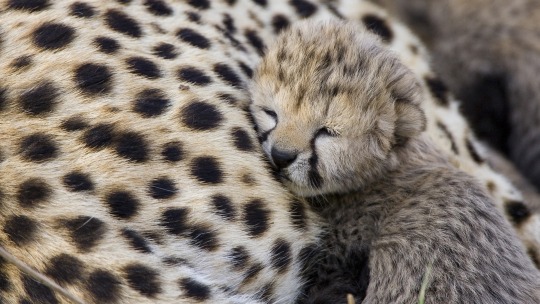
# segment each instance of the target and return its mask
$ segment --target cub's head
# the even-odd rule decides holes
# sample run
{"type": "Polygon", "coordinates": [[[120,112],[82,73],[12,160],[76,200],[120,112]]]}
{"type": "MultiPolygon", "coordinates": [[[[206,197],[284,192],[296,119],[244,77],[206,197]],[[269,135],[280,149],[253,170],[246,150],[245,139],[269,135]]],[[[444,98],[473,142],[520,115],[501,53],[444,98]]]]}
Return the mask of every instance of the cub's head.
{"type": "Polygon", "coordinates": [[[385,48],[375,36],[352,24],[336,21],[317,22],[307,21],[298,23],[282,33],[268,50],[257,69],[250,88],[253,101],[250,107],[265,152],[289,188],[299,195],[308,196],[326,193],[343,192],[360,189],[378,178],[396,162],[395,152],[404,147],[408,139],[425,130],[425,117],[420,107],[421,93],[420,86],[414,74],[400,62],[396,56],[385,48]]]}

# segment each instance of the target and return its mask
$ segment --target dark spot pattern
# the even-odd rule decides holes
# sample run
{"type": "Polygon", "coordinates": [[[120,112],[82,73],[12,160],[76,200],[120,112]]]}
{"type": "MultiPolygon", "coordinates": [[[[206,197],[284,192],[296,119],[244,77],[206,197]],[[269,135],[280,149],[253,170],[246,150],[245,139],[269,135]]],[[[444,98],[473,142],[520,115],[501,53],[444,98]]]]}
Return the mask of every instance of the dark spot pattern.
{"type": "Polygon", "coordinates": [[[247,152],[255,150],[254,149],[254,145],[248,133],[243,129],[239,127],[238,128],[234,128],[231,133],[235,147],[240,150],[243,151],[247,152]]]}
{"type": "Polygon", "coordinates": [[[267,0],[254,0],[252,1],[259,5],[263,7],[266,7],[267,5],[267,0]]]}
{"type": "Polygon", "coordinates": [[[4,110],[6,108],[7,102],[7,90],[5,88],[1,87],[0,87],[0,112],[4,110]]]}
{"type": "Polygon", "coordinates": [[[179,30],[178,29],[177,36],[178,38],[183,41],[191,45],[201,49],[208,49],[211,45],[209,40],[194,30],[189,28],[183,28],[179,30]]]}
{"type": "Polygon", "coordinates": [[[8,7],[12,9],[24,10],[31,11],[38,11],[43,10],[49,7],[51,5],[50,4],[49,0],[9,0],[8,3],[8,7]]]}
{"type": "Polygon", "coordinates": [[[55,304],[59,303],[58,300],[51,289],[30,277],[25,274],[22,276],[22,280],[27,296],[36,303],[40,303],[55,304]]]}
{"type": "Polygon", "coordinates": [[[78,2],[74,2],[70,7],[70,15],[77,17],[86,18],[90,18],[94,16],[96,12],[94,8],[86,3],[78,2]]]}
{"type": "Polygon", "coordinates": [[[193,160],[191,164],[191,174],[195,177],[202,183],[215,184],[221,183],[223,180],[223,173],[218,162],[215,158],[211,157],[198,157],[193,160]]]}
{"type": "Polygon", "coordinates": [[[33,41],[35,45],[41,48],[51,50],[58,49],[66,46],[75,39],[75,30],[69,26],[59,23],[45,23],[37,28],[33,33],[33,41]]]}
{"type": "Polygon", "coordinates": [[[305,0],[290,0],[289,3],[293,6],[297,13],[300,17],[305,18],[309,17],[316,13],[317,9],[317,6],[310,2],[305,0]]]}
{"type": "Polygon", "coordinates": [[[225,64],[215,64],[213,70],[218,76],[218,77],[230,85],[236,87],[242,87],[242,81],[238,75],[229,66],[225,64]]]}
{"type": "Polygon", "coordinates": [[[273,246],[271,250],[271,261],[272,267],[280,273],[286,271],[292,260],[291,245],[283,239],[279,239],[275,241],[273,246]]]}
{"type": "Polygon", "coordinates": [[[533,247],[532,246],[527,248],[527,254],[532,260],[537,269],[540,269],[540,259],[537,250],[533,247]]]}
{"type": "Polygon", "coordinates": [[[195,101],[192,102],[182,110],[181,115],[182,120],[183,124],[192,129],[199,131],[203,131],[210,130],[216,128],[221,125],[223,120],[223,116],[215,106],[205,102],[195,101]]]}
{"type": "Polygon", "coordinates": [[[16,69],[23,69],[31,65],[32,63],[32,56],[28,55],[23,55],[14,59],[11,65],[16,69]]]}
{"type": "Polygon", "coordinates": [[[156,199],[165,199],[173,197],[177,194],[178,190],[174,183],[171,179],[164,177],[159,178],[155,179],[150,183],[149,190],[150,196],[156,199]]]}
{"type": "Polygon", "coordinates": [[[99,51],[108,54],[113,54],[117,52],[120,47],[119,43],[114,39],[106,37],[101,37],[94,38],[94,43],[97,47],[99,51]]]}
{"type": "Polygon", "coordinates": [[[89,129],[83,134],[82,139],[83,141],[88,147],[98,149],[108,146],[112,143],[113,137],[113,126],[106,124],[99,124],[89,129]]]}
{"type": "Polygon", "coordinates": [[[105,20],[109,28],[120,33],[136,38],[140,38],[142,35],[142,31],[138,23],[133,19],[126,14],[118,10],[110,10],[105,13],[105,20]]]}
{"type": "Polygon", "coordinates": [[[482,164],[484,161],[480,156],[476,150],[476,149],[470,139],[466,139],[466,146],[469,153],[475,162],[479,164],[482,164]]]}
{"type": "Polygon", "coordinates": [[[223,195],[215,195],[211,197],[211,202],[216,214],[220,215],[224,219],[229,221],[234,220],[236,213],[236,211],[230,199],[227,197],[223,195]]]}
{"type": "Polygon", "coordinates": [[[459,151],[454,139],[452,135],[445,125],[441,122],[437,122],[437,126],[446,136],[449,140],[451,145],[451,149],[455,154],[459,154],[459,151]]]}
{"type": "Polygon", "coordinates": [[[431,93],[436,99],[436,100],[440,105],[444,106],[448,106],[449,102],[448,97],[448,89],[446,85],[438,78],[434,77],[426,76],[425,79],[427,85],[431,93]]]}
{"type": "Polygon", "coordinates": [[[387,42],[391,41],[393,37],[393,33],[385,20],[378,16],[369,14],[363,17],[362,21],[367,29],[373,33],[381,37],[383,41],[387,42]]]}
{"type": "Polygon", "coordinates": [[[50,186],[43,180],[38,178],[32,178],[23,182],[19,187],[17,193],[17,200],[20,206],[24,208],[34,208],[43,203],[51,196],[52,190],[50,186]]]}
{"type": "Polygon", "coordinates": [[[126,62],[130,71],[135,74],[145,77],[149,79],[156,79],[161,77],[161,73],[157,65],[151,61],[145,58],[141,57],[131,57],[133,58],[128,58],[126,62]]]}
{"type": "Polygon", "coordinates": [[[212,79],[208,76],[202,71],[196,68],[192,67],[185,67],[178,70],[178,77],[180,80],[188,82],[196,85],[203,86],[207,85],[212,82],[212,79]]]}
{"type": "Polygon", "coordinates": [[[245,247],[241,246],[237,246],[232,249],[228,255],[230,259],[234,269],[239,270],[244,269],[248,264],[250,258],[248,253],[245,247]]]}
{"type": "Polygon", "coordinates": [[[210,4],[209,0],[188,0],[187,3],[193,7],[204,10],[210,8],[210,4]]]}
{"type": "Polygon", "coordinates": [[[170,104],[170,102],[162,91],[157,89],[146,89],[138,94],[134,103],[133,110],[138,113],[145,118],[154,117],[164,113],[167,108],[170,104]]]}
{"type": "Polygon", "coordinates": [[[188,20],[195,23],[200,24],[201,17],[200,14],[199,14],[195,12],[186,12],[186,14],[188,18],[188,20]]]}
{"type": "Polygon", "coordinates": [[[273,17],[271,22],[274,30],[274,33],[277,34],[281,32],[283,30],[287,28],[290,24],[290,22],[286,16],[279,14],[274,16],[273,17]]]}
{"type": "Polygon", "coordinates": [[[165,227],[170,234],[176,235],[180,235],[186,231],[188,227],[187,224],[188,214],[188,210],[184,208],[176,208],[172,209],[168,209],[161,215],[160,224],[165,227]]]}
{"type": "Polygon", "coordinates": [[[144,4],[147,10],[151,13],[157,16],[168,16],[172,15],[173,11],[164,1],[160,0],[145,0],[144,4]]]}
{"type": "Polygon", "coordinates": [[[517,201],[511,201],[505,203],[505,210],[506,212],[509,216],[512,222],[516,225],[520,225],[526,221],[531,215],[531,212],[528,207],[521,202],[517,201]]]}
{"type": "Polygon", "coordinates": [[[107,231],[105,223],[99,219],[94,217],[88,216],[79,216],[72,219],[66,220],[64,222],[64,226],[70,231],[70,235],[72,240],[77,248],[82,252],[86,252],[90,250],[98,244],[98,243],[104,236],[107,231]]]}
{"type": "Polygon", "coordinates": [[[306,208],[304,204],[298,200],[294,199],[292,202],[289,209],[289,213],[291,218],[292,225],[296,228],[301,230],[305,230],[307,227],[307,213],[306,208]]]}
{"type": "Polygon", "coordinates": [[[63,253],[56,256],[51,259],[45,272],[47,275],[62,285],[71,284],[75,283],[81,280],[83,275],[84,269],[84,264],[78,259],[68,254],[63,253]]]}
{"type": "Polygon", "coordinates": [[[177,57],[178,55],[175,49],[174,45],[167,43],[160,43],[160,44],[154,47],[153,50],[153,54],[160,57],[164,59],[173,59],[177,57]]]}
{"type": "Polygon", "coordinates": [[[151,253],[152,251],[149,246],[147,241],[137,232],[133,230],[129,229],[123,229],[122,231],[122,235],[128,242],[132,248],[140,252],[145,253],[151,253]]]}
{"type": "Polygon", "coordinates": [[[52,111],[57,103],[58,89],[50,82],[44,82],[22,93],[19,99],[19,103],[22,109],[26,114],[34,116],[40,115],[52,112],[52,111]]]}
{"type": "Polygon", "coordinates": [[[108,93],[111,88],[112,74],[107,66],[99,64],[87,63],[78,67],[75,71],[75,80],[78,87],[85,93],[94,95],[108,93]]]}
{"type": "Polygon", "coordinates": [[[270,212],[264,205],[264,203],[260,200],[253,200],[245,205],[243,209],[243,220],[247,228],[248,233],[253,237],[258,237],[268,230],[269,226],[270,212]]]}
{"type": "Polygon", "coordinates": [[[85,191],[90,191],[94,189],[94,185],[91,180],[89,175],[81,172],[74,171],[67,174],[63,177],[63,183],[66,188],[70,191],[76,192],[85,191]]]}
{"type": "Polygon", "coordinates": [[[57,145],[53,140],[51,136],[45,134],[39,133],[34,134],[30,135],[23,138],[19,146],[19,152],[24,160],[36,162],[41,162],[50,160],[56,157],[58,153],[58,149],[57,145]]]}
{"type": "Polygon", "coordinates": [[[121,287],[121,283],[119,279],[115,276],[109,272],[105,270],[96,270],[88,276],[86,286],[92,297],[95,301],[95,303],[115,303],[119,299],[120,295],[121,287]]]}
{"type": "Polygon", "coordinates": [[[122,190],[118,190],[110,193],[106,196],[105,201],[110,210],[112,215],[119,218],[124,219],[128,219],[132,217],[137,213],[140,203],[138,199],[134,195],[129,192],[122,190]]]}
{"type": "Polygon", "coordinates": [[[11,241],[20,246],[27,244],[33,240],[38,230],[38,223],[34,220],[24,215],[14,215],[7,218],[3,227],[3,231],[11,241]]]}
{"type": "Polygon", "coordinates": [[[211,231],[208,227],[201,226],[197,227],[193,227],[188,236],[191,238],[191,244],[205,250],[209,251],[213,251],[217,249],[218,245],[218,240],[215,232],[211,231]]]}
{"type": "Polygon", "coordinates": [[[264,55],[265,49],[265,44],[255,31],[251,30],[246,30],[245,35],[248,41],[257,51],[260,56],[264,55]]]}
{"type": "Polygon", "coordinates": [[[161,286],[160,280],[157,271],[146,266],[141,264],[132,264],[123,268],[123,272],[125,273],[125,277],[130,287],[135,290],[139,292],[143,295],[147,297],[154,297],[162,291],[161,286]]]}
{"type": "Polygon", "coordinates": [[[189,278],[184,278],[179,281],[180,288],[182,289],[186,296],[195,300],[202,301],[210,299],[211,292],[210,288],[206,285],[193,279],[189,278]]]}
{"type": "Polygon", "coordinates": [[[237,99],[233,96],[229,94],[225,93],[220,93],[219,95],[218,93],[218,98],[223,101],[227,103],[228,104],[232,105],[236,105],[238,103],[237,99]]]}
{"type": "Polygon", "coordinates": [[[242,285],[246,285],[253,281],[257,276],[263,268],[263,266],[261,263],[258,263],[251,265],[245,273],[244,278],[242,282],[242,285]]]}
{"type": "Polygon", "coordinates": [[[88,127],[87,123],[83,118],[78,116],[74,116],[66,120],[61,124],[61,128],[66,131],[71,132],[82,130],[88,127]]]}
{"type": "Polygon", "coordinates": [[[225,26],[226,31],[230,33],[235,33],[236,31],[236,27],[235,27],[233,18],[228,14],[224,14],[223,21],[223,23],[225,26]]]}
{"type": "Polygon", "coordinates": [[[170,142],[165,145],[162,150],[161,154],[165,160],[172,162],[176,162],[181,161],[184,157],[184,153],[182,144],[179,142],[170,142]]]}
{"type": "Polygon", "coordinates": [[[253,76],[253,71],[249,66],[242,62],[239,62],[239,64],[240,68],[243,72],[248,78],[252,78],[253,76]]]}
{"type": "Polygon", "coordinates": [[[145,162],[148,158],[148,145],[146,141],[143,136],[135,132],[125,132],[117,136],[115,150],[120,156],[132,161],[137,162],[145,162]]]}

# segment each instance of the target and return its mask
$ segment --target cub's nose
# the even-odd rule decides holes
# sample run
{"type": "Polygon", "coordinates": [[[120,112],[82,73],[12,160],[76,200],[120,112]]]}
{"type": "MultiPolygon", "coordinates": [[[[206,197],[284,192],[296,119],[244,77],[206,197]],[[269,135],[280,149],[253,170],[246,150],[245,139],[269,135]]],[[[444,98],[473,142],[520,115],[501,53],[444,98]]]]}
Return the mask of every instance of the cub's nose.
{"type": "Polygon", "coordinates": [[[275,149],[277,148],[272,148],[271,152],[271,156],[274,164],[280,169],[283,169],[289,166],[296,159],[297,155],[296,153],[290,151],[286,151],[275,149]]]}

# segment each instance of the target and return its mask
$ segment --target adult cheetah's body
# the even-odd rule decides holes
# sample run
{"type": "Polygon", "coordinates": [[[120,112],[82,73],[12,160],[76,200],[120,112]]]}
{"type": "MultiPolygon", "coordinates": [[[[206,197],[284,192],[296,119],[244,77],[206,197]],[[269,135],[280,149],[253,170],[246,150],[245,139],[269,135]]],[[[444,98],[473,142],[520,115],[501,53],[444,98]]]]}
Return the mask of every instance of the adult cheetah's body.
{"type": "MultiPolygon", "coordinates": [[[[319,231],[316,219],[303,203],[292,198],[270,174],[261,154],[245,110],[250,99],[244,86],[266,45],[282,27],[301,18],[334,18],[347,11],[346,17],[361,20],[375,30],[382,28],[371,26],[386,18],[383,12],[364,2],[324,4],[301,0],[283,1],[159,1],[96,1],[1,0],[0,8],[0,133],[0,244],[19,259],[46,275],[86,302],[103,303],[169,303],[174,301],[220,303],[291,302],[301,291],[301,257],[308,252],[319,231]]],[[[468,130],[451,101],[448,107],[433,106],[429,112],[434,134],[435,117],[452,117],[460,122],[451,131],[461,152],[455,160],[484,182],[490,180],[495,186],[493,194],[499,203],[520,198],[510,185],[484,165],[472,162],[461,136],[468,130]]],[[[3,260],[0,264],[0,303],[57,303],[65,300],[3,260]]],[[[390,23],[391,47],[422,49],[403,27],[390,23]]],[[[423,66],[421,58],[408,51],[409,60],[423,66]]]]}

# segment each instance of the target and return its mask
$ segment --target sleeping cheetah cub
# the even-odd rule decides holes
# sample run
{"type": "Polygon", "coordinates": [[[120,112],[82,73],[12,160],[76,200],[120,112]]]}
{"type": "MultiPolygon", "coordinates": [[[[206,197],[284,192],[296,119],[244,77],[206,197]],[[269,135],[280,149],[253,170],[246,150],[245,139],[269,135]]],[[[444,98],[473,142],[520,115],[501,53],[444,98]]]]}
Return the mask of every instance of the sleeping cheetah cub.
{"type": "Polygon", "coordinates": [[[348,292],[366,303],[418,303],[422,283],[427,269],[431,268],[424,303],[540,303],[540,277],[511,228],[498,212],[492,202],[473,178],[453,167],[424,133],[425,119],[421,105],[423,93],[415,75],[407,68],[373,36],[352,24],[335,21],[319,22],[300,22],[283,33],[269,50],[257,70],[251,88],[253,100],[251,108],[264,150],[286,184],[294,193],[311,198],[328,226],[320,259],[316,261],[312,283],[306,299],[308,303],[344,303],[348,292]]]}

